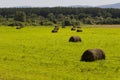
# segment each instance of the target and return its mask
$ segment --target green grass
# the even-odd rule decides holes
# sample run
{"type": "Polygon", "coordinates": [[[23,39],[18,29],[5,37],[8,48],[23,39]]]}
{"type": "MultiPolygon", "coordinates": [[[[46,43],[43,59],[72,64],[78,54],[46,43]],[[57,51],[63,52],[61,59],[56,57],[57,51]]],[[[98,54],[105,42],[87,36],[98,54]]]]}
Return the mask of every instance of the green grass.
{"type": "Polygon", "coordinates": [[[100,26],[96,26],[92,25],[97,28],[93,28],[87,26],[87,28],[81,28],[83,29],[83,33],[78,33],[70,30],[70,27],[62,29],[61,27],[58,33],[51,33],[52,28],[54,27],[26,27],[20,30],[16,30],[15,27],[0,27],[0,80],[120,80],[120,48],[120,28],[112,28],[116,25],[112,25],[112,27],[108,28],[98,28],[100,26]],[[81,56],[86,49],[92,49],[94,48],[98,48],[103,49],[106,54],[106,60],[101,60],[93,62],[80,62],[81,56]],[[81,37],[82,38],[82,42],[74,43],[70,43],[68,42],[69,38],[74,35],[76,35],[81,37]]]}

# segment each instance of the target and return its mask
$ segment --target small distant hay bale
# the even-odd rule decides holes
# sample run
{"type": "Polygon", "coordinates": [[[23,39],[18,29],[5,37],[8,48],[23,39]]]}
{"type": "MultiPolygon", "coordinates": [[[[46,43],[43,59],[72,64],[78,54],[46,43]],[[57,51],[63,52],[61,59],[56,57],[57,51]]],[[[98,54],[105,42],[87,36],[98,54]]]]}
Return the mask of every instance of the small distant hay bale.
{"type": "Polygon", "coordinates": [[[57,27],[59,26],[54,26],[57,27]]]}
{"type": "Polygon", "coordinates": [[[59,31],[57,30],[52,30],[52,33],[57,33],[59,31]]]}
{"type": "Polygon", "coordinates": [[[65,26],[62,26],[62,28],[65,28],[65,26]]]}
{"type": "Polygon", "coordinates": [[[55,26],[54,30],[59,30],[59,27],[57,26],[55,26]]]}
{"type": "Polygon", "coordinates": [[[76,26],[74,25],[71,27],[76,28],[76,26]]]}
{"type": "Polygon", "coordinates": [[[82,41],[80,37],[78,36],[71,36],[69,40],[69,42],[81,42],[82,41]]]}
{"type": "Polygon", "coordinates": [[[21,29],[22,27],[21,26],[17,26],[16,29],[21,29]]]}
{"type": "Polygon", "coordinates": [[[77,26],[77,28],[82,28],[79,26],[77,26]]]}
{"type": "Polygon", "coordinates": [[[75,31],[77,29],[75,28],[71,28],[71,31],[75,31]]]}
{"type": "Polygon", "coordinates": [[[105,59],[105,53],[100,49],[89,49],[87,50],[83,53],[83,54],[81,58],[81,61],[85,61],[88,62],[92,61],[105,59]]]}
{"type": "Polygon", "coordinates": [[[77,32],[84,32],[81,30],[77,30],[77,32]]]}

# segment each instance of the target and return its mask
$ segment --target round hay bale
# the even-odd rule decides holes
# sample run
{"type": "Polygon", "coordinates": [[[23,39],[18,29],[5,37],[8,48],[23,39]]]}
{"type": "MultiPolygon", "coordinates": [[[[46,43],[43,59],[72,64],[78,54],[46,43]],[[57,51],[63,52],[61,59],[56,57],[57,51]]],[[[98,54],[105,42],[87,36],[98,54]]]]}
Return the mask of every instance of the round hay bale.
{"type": "Polygon", "coordinates": [[[59,31],[57,30],[52,30],[52,33],[57,33],[59,31]]]}
{"type": "Polygon", "coordinates": [[[62,28],[65,28],[65,26],[62,26],[62,28]]]}
{"type": "Polygon", "coordinates": [[[82,28],[79,26],[77,26],[77,28],[82,28]]]}
{"type": "Polygon", "coordinates": [[[54,30],[59,30],[59,27],[57,26],[55,26],[54,30]]]}
{"type": "Polygon", "coordinates": [[[71,27],[76,28],[76,26],[74,25],[71,27]]]}
{"type": "Polygon", "coordinates": [[[89,49],[87,50],[83,53],[83,54],[81,58],[81,61],[85,61],[88,62],[98,60],[105,59],[105,53],[100,49],[89,49]]]}
{"type": "Polygon", "coordinates": [[[82,41],[80,37],[78,36],[71,36],[69,40],[69,42],[81,42],[82,41]]]}
{"type": "Polygon", "coordinates": [[[75,28],[71,28],[71,31],[75,31],[77,29],[75,28]]]}
{"type": "Polygon", "coordinates": [[[82,32],[82,30],[77,30],[77,32],[82,32]]]}
{"type": "Polygon", "coordinates": [[[57,27],[59,26],[54,26],[57,27]]]}
{"type": "Polygon", "coordinates": [[[22,27],[21,26],[17,26],[16,29],[21,29],[22,27]]]}

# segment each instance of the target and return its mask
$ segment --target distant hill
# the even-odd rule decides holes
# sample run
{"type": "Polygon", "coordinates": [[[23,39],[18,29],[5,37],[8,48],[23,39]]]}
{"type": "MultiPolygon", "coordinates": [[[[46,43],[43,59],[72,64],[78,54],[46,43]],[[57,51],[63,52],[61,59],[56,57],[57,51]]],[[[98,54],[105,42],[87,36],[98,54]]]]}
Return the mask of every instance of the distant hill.
{"type": "Polygon", "coordinates": [[[67,6],[69,7],[73,7],[77,8],[78,7],[82,7],[87,8],[92,6],[84,5],[73,5],[71,6],[67,6]]]}
{"type": "MultiPolygon", "coordinates": [[[[116,3],[114,4],[110,4],[98,6],[94,6],[84,5],[76,5],[64,6],[54,6],[57,7],[67,7],[80,8],[92,8],[96,7],[101,8],[116,8],[120,9],[120,3],[116,3]]],[[[36,8],[32,6],[17,6],[15,7],[11,7],[14,8],[36,8]]],[[[42,7],[37,7],[40,8],[42,7]]]]}
{"type": "Polygon", "coordinates": [[[105,8],[119,8],[120,10],[120,3],[115,3],[117,4],[112,4],[106,5],[98,6],[96,7],[105,8]]]}
{"type": "MultiPolygon", "coordinates": [[[[96,6],[94,7],[105,8],[116,8],[120,9],[120,3],[115,3],[117,4],[110,4],[106,5],[96,6]]],[[[92,7],[94,6],[82,5],[74,5],[70,6],[67,7],[84,7],[85,8],[92,7]]]]}

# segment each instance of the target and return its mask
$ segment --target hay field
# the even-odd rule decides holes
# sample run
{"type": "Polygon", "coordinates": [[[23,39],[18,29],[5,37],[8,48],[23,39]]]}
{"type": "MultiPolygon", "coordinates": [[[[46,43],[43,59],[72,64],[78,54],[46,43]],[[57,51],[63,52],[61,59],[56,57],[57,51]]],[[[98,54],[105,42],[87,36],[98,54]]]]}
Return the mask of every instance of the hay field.
{"type": "Polygon", "coordinates": [[[54,27],[41,27],[43,26],[37,27],[26,27],[16,31],[15,27],[3,27],[5,26],[0,27],[0,80],[120,80],[120,29],[117,24],[117,27],[115,25],[105,25],[104,24],[105,28],[100,28],[99,26],[93,25],[93,27],[89,26],[82,26],[85,28],[82,28],[83,32],[81,33],[74,31],[70,31],[70,27],[64,28],[59,30],[58,33],[51,33],[52,28],[54,27]],[[93,62],[80,62],[81,56],[86,49],[92,49],[94,48],[99,48],[103,50],[106,54],[106,60],[102,60],[93,62]],[[79,42],[75,43],[69,42],[69,38],[74,35],[79,36],[82,38],[82,42],[79,42]],[[115,26],[116,27],[117,28],[112,28],[115,26]]]}

